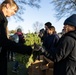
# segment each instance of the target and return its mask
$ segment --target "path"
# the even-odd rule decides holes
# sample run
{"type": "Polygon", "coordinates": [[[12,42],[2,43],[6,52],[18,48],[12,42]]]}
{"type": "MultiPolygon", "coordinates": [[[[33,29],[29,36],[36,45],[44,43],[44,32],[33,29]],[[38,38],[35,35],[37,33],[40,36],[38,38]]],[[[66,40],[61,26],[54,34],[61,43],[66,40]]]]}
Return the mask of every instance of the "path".
{"type": "Polygon", "coordinates": [[[9,61],[11,62],[8,62],[7,66],[8,64],[7,68],[8,66],[7,71],[7,75],[28,75],[27,72],[27,71],[24,65],[22,64],[21,63],[18,70],[19,72],[17,74],[12,72],[12,68],[14,63],[16,62],[13,61],[9,61]]]}

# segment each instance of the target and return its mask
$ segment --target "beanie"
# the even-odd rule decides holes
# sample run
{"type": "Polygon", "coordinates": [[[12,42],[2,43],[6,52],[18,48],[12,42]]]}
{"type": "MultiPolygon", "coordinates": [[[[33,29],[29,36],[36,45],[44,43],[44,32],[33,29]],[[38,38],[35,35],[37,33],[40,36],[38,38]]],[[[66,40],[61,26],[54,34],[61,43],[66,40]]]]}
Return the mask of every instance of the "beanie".
{"type": "Polygon", "coordinates": [[[51,22],[47,22],[46,21],[45,26],[49,27],[48,28],[52,26],[52,23],[51,22]]]}
{"type": "Polygon", "coordinates": [[[69,17],[64,21],[64,25],[68,25],[75,26],[76,28],[76,14],[74,14],[69,17]]]}

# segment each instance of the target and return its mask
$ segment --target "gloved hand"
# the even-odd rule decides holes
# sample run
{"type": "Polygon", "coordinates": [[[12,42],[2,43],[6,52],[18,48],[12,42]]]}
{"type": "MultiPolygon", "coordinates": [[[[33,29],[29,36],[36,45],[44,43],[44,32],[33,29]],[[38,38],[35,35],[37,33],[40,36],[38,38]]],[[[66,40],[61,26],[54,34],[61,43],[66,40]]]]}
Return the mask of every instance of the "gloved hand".
{"type": "Polygon", "coordinates": [[[44,52],[45,50],[46,49],[41,46],[35,43],[34,44],[34,51],[39,51],[44,52]]]}
{"type": "Polygon", "coordinates": [[[34,51],[39,51],[41,48],[41,46],[35,43],[34,44],[34,51]]]}

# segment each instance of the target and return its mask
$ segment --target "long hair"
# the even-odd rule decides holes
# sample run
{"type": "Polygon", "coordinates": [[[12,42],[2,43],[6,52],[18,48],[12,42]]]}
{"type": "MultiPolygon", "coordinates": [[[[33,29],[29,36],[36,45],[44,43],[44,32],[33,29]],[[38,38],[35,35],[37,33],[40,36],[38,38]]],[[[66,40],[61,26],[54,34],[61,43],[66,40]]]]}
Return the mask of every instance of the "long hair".
{"type": "Polygon", "coordinates": [[[47,28],[53,31],[53,34],[56,33],[55,27],[54,26],[50,26],[52,27],[47,28]]]}

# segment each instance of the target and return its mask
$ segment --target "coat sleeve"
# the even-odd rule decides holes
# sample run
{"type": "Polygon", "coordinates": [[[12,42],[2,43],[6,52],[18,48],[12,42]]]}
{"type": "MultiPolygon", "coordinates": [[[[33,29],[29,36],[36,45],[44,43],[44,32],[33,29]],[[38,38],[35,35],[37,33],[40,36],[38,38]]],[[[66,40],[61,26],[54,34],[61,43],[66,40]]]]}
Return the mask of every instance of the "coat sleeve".
{"type": "Polygon", "coordinates": [[[2,48],[2,52],[5,52],[9,50],[15,52],[23,54],[29,54],[29,56],[32,52],[32,50],[31,46],[22,45],[14,42],[15,41],[12,41],[7,38],[7,34],[6,30],[7,26],[7,21],[5,17],[0,14],[0,45],[2,48]]]}
{"type": "Polygon", "coordinates": [[[2,31],[3,27],[1,30],[1,38],[0,36],[1,45],[3,49],[3,50],[7,50],[8,52],[8,50],[19,53],[24,54],[28,54],[29,56],[32,52],[32,50],[31,46],[21,45],[23,44],[15,43],[15,42],[8,39],[6,33],[5,34],[5,29],[3,30],[2,31]]]}
{"type": "Polygon", "coordinates": [[[31,55],[32,51],[32,50],[31,46],[27,46],[22,44],[16,43],[15,42],[8,39],[6,42],[6,43],[3,44],[3,48],[6,48],[8,50],[6,51],[11,51],[16,52],[22,54],[26,54],[31,55]]]}
{"type": "Polygon", "coordinates": [[[68,57],[68,56],[71,52],[73,50],[74,46],[75,43],[73,41],[71,37],[68,36],[66,37],[61,41],[59,43],[57,47],[55,48],[50,49],[48,53],[47,50],[44,52],[44,55],[48,58],[54,61],[54,62],[58,62],[68,57]]]}

